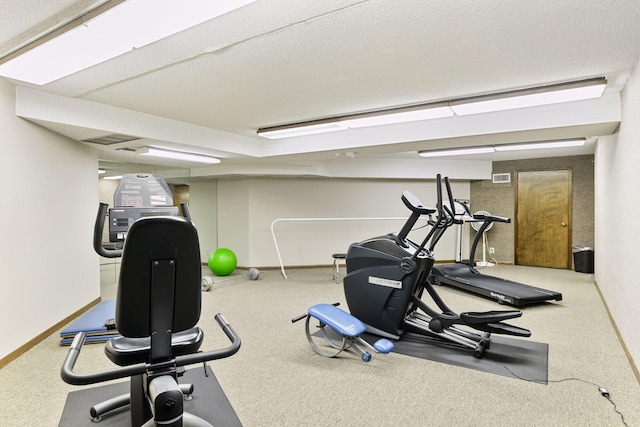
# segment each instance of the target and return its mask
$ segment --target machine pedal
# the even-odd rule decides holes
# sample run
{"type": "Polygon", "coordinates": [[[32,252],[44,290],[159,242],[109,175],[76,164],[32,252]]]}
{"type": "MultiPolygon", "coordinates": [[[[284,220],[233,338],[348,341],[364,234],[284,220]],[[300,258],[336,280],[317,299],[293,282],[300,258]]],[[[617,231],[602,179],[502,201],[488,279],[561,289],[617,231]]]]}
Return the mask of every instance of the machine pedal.
{"type": "Polygon", "coordinates": [[[466,312],[459,314],[462,321],[469,325],[486,324],[486,323],[501,322],[501,321],[515,318],[523,316],[521,310],[510,310],[506,311],[499,311],[477,312],[466,312]]]}
{"type": "Polygon", "coordinates": [[[486,332],[499,334],[516,336],[527,337],[531,337],[531,332],[527,329],[522,328],[504,323],[499,322],[495,323],[480,324],[474,325],[474,328],[485,331],[486,332]]]}

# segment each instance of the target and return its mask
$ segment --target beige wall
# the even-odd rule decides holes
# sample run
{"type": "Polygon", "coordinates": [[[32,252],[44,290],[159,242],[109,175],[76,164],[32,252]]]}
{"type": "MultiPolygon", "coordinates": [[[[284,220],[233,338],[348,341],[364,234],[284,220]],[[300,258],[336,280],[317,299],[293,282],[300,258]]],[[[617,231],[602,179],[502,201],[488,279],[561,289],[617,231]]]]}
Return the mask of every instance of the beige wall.
{"type": "MultiPolygon", "coordinates": [[[[435,205],[435,180],[320,179],[316,178],[266,178],[220,179],[218,183],[218,246],[232,248],[238,257],[238,265],[248,267],[278,267],[279,261],[271,231],[273,220],[284,218],[401,218],[396,220],[277,221],[274,228],[283,263],[288,266],[326,265],[332,262],[331,254],[339,252],[346,252],[350,244],[368,238],[399,231],[410,213],[401,200],[401,195],[404,190],[412,191],[426,206],[435,205]]],[[[449,231],[436,248],[436,259],[451,260],[455,257],[455,231],[449,231]]],[[[453,182],[453,190],[457,198],[469,198],[468,181],[453,182]]],[[[413,240],[422,241],[425,229],[412,232],[410,236],[413,240]]]]}
{"type": "Polygon", "coordinates": [[[596,149],[595,162],[596,187],[595,192],[595,277],[613,318],[628,349],[635,362],[636,366],[640,365],[640,335],[637,330],[640,320],[640,281],[638,273],[638,265],[640,222],[636,220],[635,214],[640,211],[640,198],[638,188],[640,180],[640,120],[640,70],[637,65],[622,94],[622,118],[619,132],[614,136],[599,138],[596,149]]]}
{"type": "MultiPolygon", "coordinates": [[[[512,218],[512,224],[497,223],[486,233],[491,247],[495,247],[496,258],[499,262],[514,263],[515,209],[516,178],[518,171],[570,169],[572,173],[572,244],[582,246],[594,246],[594,156],[578,156],[534,159],[511,161],[501,161],[493,163],[493,173],[511,173],[511,183],[505,184],[494,184],[489,180],[471,182],[471,208],[472,212],[483,210],[496,215],[512,218]]],[[[481,248],[479,247],[475,259],[481,259],[481,248]]]]}
{"type": "Polygon", "coordinates": [[[4,184],[0,210],[0,222],[4,225],[0,253],[0,269],[2,273],[0,307],[0,320],[3,330],[0,346],[0,359],[10,354],[57,323],[100,296],[98,257],[92,249],[92,233],[98,199],[97,182],[97,155],[95,151],[75,141],[60,136],[15,116],[15,87],[0,78],[0,128],[5,142],[0,160],[0,178],[4,184]]]}
{"type": "Polygon", "coordinates": [[[190,200],[189,202],[192,218],[196,225],[199,237],[201,256],[202,262],[207,262],[210,255],[218,246],[218,233],[217,229],[218,225],[217,200],[217,180],[209,181],[195,181],[190,183],[190,200]]]}

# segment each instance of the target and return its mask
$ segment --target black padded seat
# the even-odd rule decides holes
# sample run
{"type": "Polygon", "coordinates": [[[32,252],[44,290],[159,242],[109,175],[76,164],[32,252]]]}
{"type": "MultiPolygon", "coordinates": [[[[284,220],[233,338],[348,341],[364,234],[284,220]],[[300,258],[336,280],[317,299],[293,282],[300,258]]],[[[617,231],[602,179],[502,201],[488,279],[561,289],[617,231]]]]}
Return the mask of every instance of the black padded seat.
{"type": "MultiPolygon", "coordinates": [[[[112,362],[120,366],[125,366],[140,363],[149,362],[150,357],[151,341],[149,337],[141,338],[118,337],[109,340],[105,346],[105,353],[112,362]]],[[[172,334],[171,339],[171,351],[174,357],[193,353],[197,352],[202,343],[204,335],[202,331],[198,326],[184,331],[172,334]]]]}

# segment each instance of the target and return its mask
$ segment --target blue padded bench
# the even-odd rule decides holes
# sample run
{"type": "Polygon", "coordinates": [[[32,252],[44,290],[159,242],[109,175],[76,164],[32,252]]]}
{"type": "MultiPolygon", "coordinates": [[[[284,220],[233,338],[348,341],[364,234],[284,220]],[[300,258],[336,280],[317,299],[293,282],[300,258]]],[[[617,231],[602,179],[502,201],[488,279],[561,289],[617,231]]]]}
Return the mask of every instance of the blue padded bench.
{"type": "Polygon", "coordinates": [[[307,338],[312,348],[319,354],[326,357],[335,357],[343,351],[353,348],[361,357],[363,361],[368,362],[371,358],[371,353],[365,349],[372,349],[379,353],[386,354],[394,350],[394,344],[387,339],[381,338],[371,345],[359,336],[367,330],[365,324],[355,317],[332,304],[318,304],[308,308],[308,313],[292,320],[294,322],[306,317],[306,330],[307,338]],[[320,332],[326,344],[321,347],[314,341],[311,333],[310,322],[311,317],[318,320],[320,332]]]}

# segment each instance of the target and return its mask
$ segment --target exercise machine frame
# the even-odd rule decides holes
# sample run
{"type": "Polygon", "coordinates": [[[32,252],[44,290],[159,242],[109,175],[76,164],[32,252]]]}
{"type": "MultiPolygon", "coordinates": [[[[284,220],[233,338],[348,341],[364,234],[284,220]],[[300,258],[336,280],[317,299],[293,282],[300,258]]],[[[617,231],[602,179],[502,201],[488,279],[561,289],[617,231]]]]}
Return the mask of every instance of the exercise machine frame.
{"type": "MultiPolygon", "coordinates": [[[[411,214],[399,233],[374,238],[350,245],[346,258],[347,273],[344,279],[344,291],[350,313],[365,323],[367,332],[398,341],[407,332],[414,332],[467,349],[472,349],[475,357],[481,358],[489,347],[492,333],[526,337],[532,335],[529,330],[508,324],[503,321],[519,317],[523,314],[520,310],[456,313],[448,307],[427,280],[434,263],[434,248],[446,230],[455,223],[455,214],[443,203],[442,190],[442,179],[439,174],[436,179],[437,185],[437,209],[425,207],[416,196],[406,190],[402,196],[402,201],[411,210],[411,214]],[[430,229],[421,244],[411,241],[407,236],[419,218],[424,215],[429,216],[430,229]],[[425,289],[440,311],[428,306],[422,299],[425,289]],[[431,217],[437,212],[436,219],[431,217]]],[[[444,178],[450,205],[453,206],[453,198],[448,178],[444,178]]]]}

